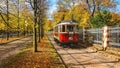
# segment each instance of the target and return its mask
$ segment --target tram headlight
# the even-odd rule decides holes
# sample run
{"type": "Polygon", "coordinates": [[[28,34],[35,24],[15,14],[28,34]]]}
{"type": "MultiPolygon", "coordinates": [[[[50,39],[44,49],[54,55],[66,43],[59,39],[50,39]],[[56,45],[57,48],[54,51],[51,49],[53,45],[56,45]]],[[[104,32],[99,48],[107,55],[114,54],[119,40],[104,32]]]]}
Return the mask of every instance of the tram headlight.
{"type": "Polygon", "coordinates": [[[73,40],[73,38],[71,37],[69,37],[69,40],[73,40]]]}

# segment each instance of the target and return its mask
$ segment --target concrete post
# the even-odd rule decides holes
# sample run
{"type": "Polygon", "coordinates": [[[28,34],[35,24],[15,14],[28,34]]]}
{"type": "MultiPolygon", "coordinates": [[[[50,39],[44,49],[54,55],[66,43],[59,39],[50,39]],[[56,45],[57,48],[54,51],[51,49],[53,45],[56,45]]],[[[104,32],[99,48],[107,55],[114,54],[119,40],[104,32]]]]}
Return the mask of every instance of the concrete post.
{"type": "Polygon", "coordinates": [[[87,42],[86,41],[86,37],[87,33],[86,35],[86,30],[87,29],[83,28],[83,43],[87,42]]]}
{"type": "Polygon", "coordinates": [[[104,26],[103,29],[103,50],[106,50],[109,45],[109,30],[108,26],[104,26]]]}

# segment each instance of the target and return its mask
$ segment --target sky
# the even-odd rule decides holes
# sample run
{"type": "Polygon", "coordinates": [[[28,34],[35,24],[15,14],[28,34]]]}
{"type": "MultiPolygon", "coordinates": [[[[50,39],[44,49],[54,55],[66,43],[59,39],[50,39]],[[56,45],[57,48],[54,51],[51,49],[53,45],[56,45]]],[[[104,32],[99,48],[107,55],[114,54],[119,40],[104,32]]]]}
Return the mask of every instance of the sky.
{"type": "Polygon", "coordinates": [[[116,7],[116,11],[120,12],[120,0],[116,0],[117,6],[116,7]]]}
{"type": "Polygon", "coordinates": [[[50,19],[52,19],[51,14],[53,14],[57,9],[57,1],[59,0],[48,0],[49,8],[48,12],[49,18],[50,19]]]}

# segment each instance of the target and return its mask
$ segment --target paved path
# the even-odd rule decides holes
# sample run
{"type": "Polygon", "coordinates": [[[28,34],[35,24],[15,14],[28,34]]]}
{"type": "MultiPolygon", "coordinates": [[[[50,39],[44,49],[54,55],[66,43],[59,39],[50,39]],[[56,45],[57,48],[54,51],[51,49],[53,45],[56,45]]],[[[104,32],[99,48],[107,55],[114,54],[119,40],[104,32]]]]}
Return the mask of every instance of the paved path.
{"type": "Polygon", "coordinates": [[[24,46],[25,48],[25,45],[30,43],[32,39],[32,37],[29,37],[25,38],[11,42],[3,45],[0,45],[0,65],[2,62],[6,62],[3,60],[12,55],[14,55],[20,52],[20,48],[21,50],[24,46]]]}
{"type": "Polygon", "coordinates": [[[54,41],[52,36],[49,36],[49,38],[52,43],[57,51],[60,55],[64,62],[68,68],[120,68],[120,61],[115,60],[114,58],[106,57],[93,50],[87,48],[81,47],[83,46],[79,46],[76,48],[72,48],[66,47],[68,48],[63,48],[63,47],[58,45],[58,43],[57,45],[55,41],[54,41]]]}

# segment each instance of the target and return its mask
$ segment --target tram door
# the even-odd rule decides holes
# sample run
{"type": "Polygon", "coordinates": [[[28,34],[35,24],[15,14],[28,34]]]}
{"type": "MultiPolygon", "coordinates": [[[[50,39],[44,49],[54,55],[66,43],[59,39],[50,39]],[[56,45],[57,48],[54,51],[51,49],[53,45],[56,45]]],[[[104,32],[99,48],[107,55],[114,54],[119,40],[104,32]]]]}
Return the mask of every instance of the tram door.
{"type": "Polygon", "coordinates": [[[59,38],[58,39],[60,40],[60,26],[58,26],[58,36],[59,38]]]}

